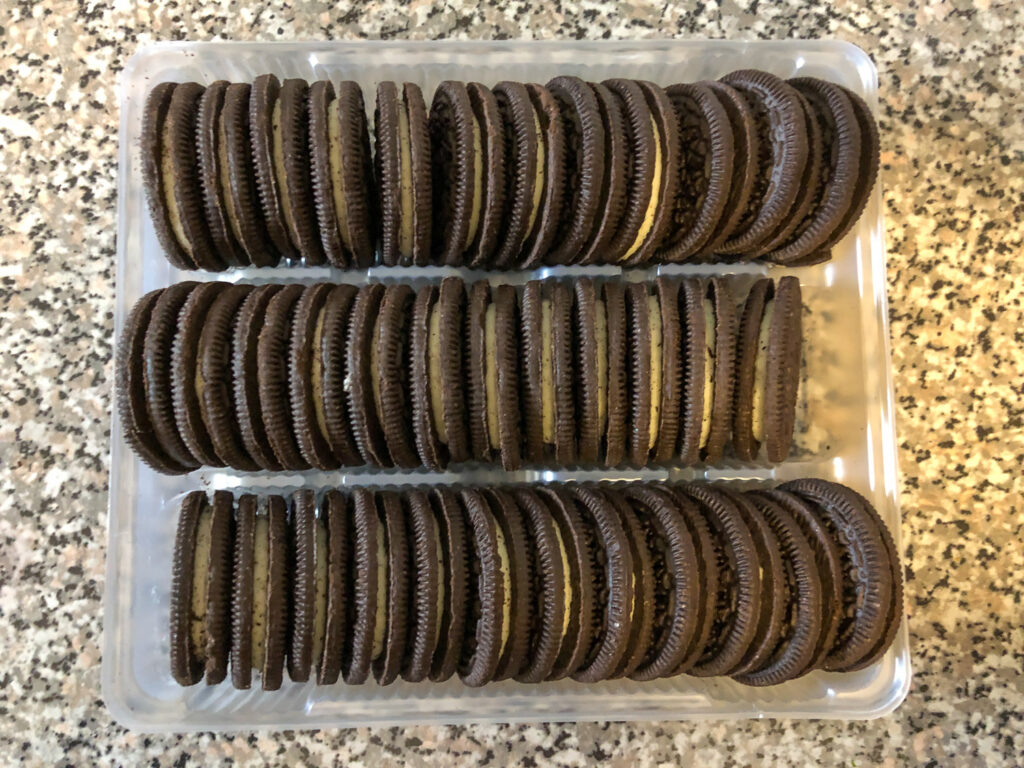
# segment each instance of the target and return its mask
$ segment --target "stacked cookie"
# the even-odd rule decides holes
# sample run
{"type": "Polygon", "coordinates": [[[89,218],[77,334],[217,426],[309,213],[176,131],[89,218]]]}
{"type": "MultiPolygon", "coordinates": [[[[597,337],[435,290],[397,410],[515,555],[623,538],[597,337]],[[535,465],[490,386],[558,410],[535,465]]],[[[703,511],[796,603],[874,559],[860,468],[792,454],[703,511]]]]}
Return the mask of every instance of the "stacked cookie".
{"type": "Polygon", "coordinates": [[[751,686],[776,685],[818,669],[841,672],[862,669],[882,656],[894,638],[902,613],[902,583],[896,550],[889,531],[869,503],[849,488],[822,480],[798,480],[775,489],[740,492],[712,485],[620,484],[337,491],[298,490],[290,497],[192,493],[182,503],[174,555],[170,624],[170,670],[180,685],[221,683],[230,674],[235,688],[250,688],[255,669],[265,690],[280,688],[286,670],[292,682],[345,683],[446,680],[456,674],[470,687],[507,679],[530,683],[570,678],[586,684],[619,677],[642,681],[677,675],[726,676],[751,686]]]}
{"type": "Polygon", "coordinates": [[[611,264],[623,266],[731,258],[757,258],[792,265],[821,262],[858,219],[875,182],[879,153],[877,128],[867,104],[844,87],[809,77],[784,81],[765,72],[743,69],[718,81],[662,86],[620,78],[592,84],[571,76],[556,77],[543,86],[503,81],[493,87],[447,80],[438,86],[429,109],[416,84],[385,82],[377,86],[372,148],[362,93],[356,83],[258,77],[252,85],[219,81],[210,85],[161,83],[149,94],[142,123],[142,169],[151,217],[165,254],[178,268],[212,270],[293,262],[349,268],[434,264],[504,270],[558,264],[611,264]]]}
{"type": "Polygon", "coordinates": [[[750,462],[763,452],[770,463],[785,460],[792,439],[801,349],[801,297],[796,278],[757,279],[740,307],[734,279],[662,278],[653,282],[529,281],[523,288],[450,278],[415,289],[405,284],[338,285],[182,283],[144,295],[129,317],[118,351],[118,405],[126,439],[144,461],[163,473],[184,473],[202,466],[227,466],[242,471],[330,469],[346,466],[441,468],[466,461],[499,462],[509,471],[523,466],[690,464],[719,461],[731,437],[734,456],[750,462]]]}

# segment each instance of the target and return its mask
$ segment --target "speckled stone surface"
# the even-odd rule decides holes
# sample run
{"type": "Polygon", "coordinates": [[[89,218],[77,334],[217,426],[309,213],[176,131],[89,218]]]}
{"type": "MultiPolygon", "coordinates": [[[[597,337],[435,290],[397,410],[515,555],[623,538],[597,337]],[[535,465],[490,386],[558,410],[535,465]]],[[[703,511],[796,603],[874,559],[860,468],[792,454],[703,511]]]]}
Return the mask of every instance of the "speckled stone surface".
{"type": "Polygon", "coordinates": [[[991,0],[814,3],[700,2],[685,12],[668,3],[573,4],[524,1],[506,4],[443,3],[308,3],[299,11],[270,10],[270,4],[154,2],[41,2],[0,2],[0,175],[4,188],[0,233],[0,609],[0,763],[35,765],[145,765],[305,763],[313,765],[441,764],[607,765],[912,764],[992,766],[1019,764],[1024,753],[1024,483],[1019,472],[1024,456],[1024,372],[1022,231],[1024,215],[1024,4],[991,0]],[[873,55],[881,74],[882,132],[894,370],[897,404],[914,684],[906,703],[886,720],[850,723],[779,721],[396,729],[228,736],[148,737],[130,734],[112,722],[99,697],[115,236],[117,124],[116,74],[139,44],[158,39],[265,39],[368,37],[525,37],[727,36],[737,38],[834,37],[854,42],[873,55]]]}

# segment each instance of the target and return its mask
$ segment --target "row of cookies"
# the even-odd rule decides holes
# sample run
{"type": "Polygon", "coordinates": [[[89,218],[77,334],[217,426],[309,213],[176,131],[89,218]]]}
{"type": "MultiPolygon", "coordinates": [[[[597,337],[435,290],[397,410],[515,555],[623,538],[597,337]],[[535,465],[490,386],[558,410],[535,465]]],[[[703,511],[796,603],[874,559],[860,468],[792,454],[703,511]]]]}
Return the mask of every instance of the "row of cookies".
{"type": "Polygon", "coordinates": [[[254,669],[264,690],[278,689],[286,669],[291,682],[345,683],[444,681],[456,675],[470,687],[510,678],[527,684],[570,678],[586,684],[619,677],[643,681],[678,675],[727,676],[753,686],[775,685],[819,669],[842,672],[861,669],[877,661],[891,645],[902,616],[901,574],[893,538],[871,505],[851,489],[824,480],[798,480],[772,490],[739,491],[708,484],[561,485],[338,491],[297,490],[290,496],[194,492],[184,497],[178,522],[170,597],[170,667],[178,684],[221,683],[229,673],[235,688],[251,688],[254,669]]]}
{"type": "Polygon", "coordinates": [[[516,286],[448,278],[416,288],[404,283],[353,285],[182,283],[148,293],[134,307],[120,341],[117,362],[119,414],[126,439],[144,461],[163,473],[184,473],[205,465],[247,471],[295,471],[355,466],[440,468],[469,461],[500,463],[509,471],[524,466],[627,465],[716,463],[731,442],[733,456],[749,461],[762,456],[772,463],[786,459],[792,441],[801,352],[801,294],[797,278],[757,279],[739,304],[737,278],[660,278],[651,282],[541,280],[516,286]]]}
{"type": "Polygon", "coordinates": [[[868,105],[840,85],[812,78],[781,79],[763,71],[740,70],[715,81],[668,86],[619,78],[593,84],[572,76],[556,77],[544,85],[502,81],[493,87],[447,80],[435,90],[429,112],[421,89],[413,83],[380,82],[377,88],[371,141],[362,92],[357,84],[260,76],[252,83],[161,83],[151,90],[144,110],[141,153],[144,185],[156,234],[168,258],[179,268],[215,270],[290,262],[351,268],[439,264],[486,269],[530,268],[538,265],[603,263],[623,266],[728,258],[761,258],[788,265],[823,261],[860,216],[875,182],[879,153],[877,128],[868,105]]]}

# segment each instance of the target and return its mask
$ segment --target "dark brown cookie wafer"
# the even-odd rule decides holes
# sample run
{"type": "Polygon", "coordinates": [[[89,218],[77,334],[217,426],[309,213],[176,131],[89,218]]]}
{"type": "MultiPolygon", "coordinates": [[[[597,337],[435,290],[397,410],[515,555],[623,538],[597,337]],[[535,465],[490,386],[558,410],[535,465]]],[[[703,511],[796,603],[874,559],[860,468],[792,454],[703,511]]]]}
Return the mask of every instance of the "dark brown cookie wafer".
{"type": "Polygon", "coordinates": [[[409,330],[409,313],[413,297],[412,289],[406,284],[391,284],[385,290],[376,321],[370,356],[373,380],[373,391],[378,420],[381,425],[391,463],[396,466],[408,468],[421,466],[410,426],[411,396],[409,390],[408,342],[409,330]]]}
{"type": "Polygon", "coordinates": [[[528,592],[531,603],[531,626],[526,661],[514,678],[520,682],[529,683],[541,682],[551,674],[569,622],[568,614],[571,590],[568,551],[562,541],[551,511],[534,490],[527,488],[517,488],[512,493],[522,514],[533,564],[528,592]]]}
{"type": "Polygon", "coordinates": [[[578,256],[594,229],[599,205],[605,165],[605,143],[604,128],[596,98],[592,89],[578,77],[562,76],[548,82],[547,87],[558,103],[565,132],[566,162],[567,170],[563,192],[563,210],[559,228],[545,261],[550,264],[569,264],[578,256]]]}
{"type": "Polygon", "coordinates": [[[205,493],[196,491],[186,496],[181,505],[176,534],[171,578],[169,639],[171,674],[179,685],[190,686],[199,682],[204,676],[203,651],[194,644],[192,631],[193,613],[193,585],[195,574],[194,564],[199,520],[203,512],[208,506],[205,493]]]}
{"type": "Polygon", "coordinates": [[[485,380],[486,376],[486,317],[490,300],[490,286],[485,280],[470,285],[465,320],[464,352],[466,383],[466,412],[468,424],[469,442],[472,459],[488,462],[491,456],[491,443],[489,434],[488,409],[485,380]]]}
{"type": "Polygon", "coordinates": [[[711,240],[726,211],[726,205],[734,172],[735,154],[734,131],[725,108],[712,89],[702,84],[677,84],[669,87],[666,92],[675,110],[679,126],[682,150],[674,201],[665,201],[671,208],[670,229],[658,254],[659,261],[683,262],[705,247],[711,240]]]}
{"type": "MultiPolygon", "coordinates": [[[[519,421],[519,394],[518,303],[514,288],[507,284],[494,287],[492,303],[495,329],[494,350],[496,369],[495,407],[497,411],[498,441],[503,469],[513,471],[521,466],[521,433],[519,421]]],[[[489,326],[489,320],[484,324],[489,326]]]]}
{"type": "Polygon", "coordinates": [[[652,378],[651,351],[651,330],[649,294],[645,283],[629,283],[625,288],[629,336],[627,355],[629,414],[628,420],[629,428],[628,442],[630,463],[639,466],[646,465],[651,446],[652,378]]]}
{"type": "Polygon", "coordinates": [[[253,620],[255,569],[255,547],[257,499],[252,493],[238,496],[234,540],[233,567],[231,590],[231,630],[230,663],[232,684],[236,689],[245,690],[250,689],[253,666],[253,620]]]}
{"type": "MultiPolygon", "coordinates": [[[[678,280],[662,276],[655,281],[655,289],[660,316],[661,341],[660,348],[660,402],[656,441],[653,450],[653,461],[661,463],[668,462],[674,457],[680,431],[680,416],[683,393],[682,369],[683,361],[681,356],[683,335],[679,315],[679,299],[680,289],[678,280]]],[[[652,359],[652,368],[656,362],[652,359]]]]}
{"type": "Polygon", "coordinates": [[[500,657],[503,632],[508,631],[510,600],[506,602],[507,593],[506,578],[511,576],[504,568],[499,550],[503,535],[486,499],[478,490],[464,489],[458,492],[467,518],[470,546],[468,551],[469,575],[468,594],[470,602],[459,666],[459,676],[466,685],[477,687],[493,679],[500,657]]]}
{"type": "Polygon", "coordinates": [[[127,320],[118,345],[116,373],[117,406],[123,435],[129,445],[144,462],[158,471],[168,474],[184,474],[197,466],[193,458],[187,455],[187,449],[182,451],[182,458],[188,460],[187,464],[179,463],[168,455],[155,432],[148,408],[146,386],[146,369],[144,353],[144,344],[154,307],[163,295],[163,288],[144,295],[134,306],[127,320]]]}
{"type": "Polygon", "coordinates": [[[341,671],[345,637],[349,630],[350,578],[349,568],[353,559],[351,548],[352,538],[349,531],[348,499],[338,491],[332,489],[325,492],[321,506],[321,523],[326,525],[327,547],[327,589],[322,654],[314,659],[318,685],[331,685],[337,682],[341,671]]]}
{"type": "Polygon", "coordinates": [[[386,287],[378,282],[361,287],[355,299],[351,311],[346,358],[346,382],[343,386],[348,396],[348,413],[354,438],[364,463],[381,467],[390,467],[392,463],[379,418],[374,396],[374,386],[373,353],[376,341],[374,330],[386,287]]]}
{"type": "Polygon", "coordinates": [[[433,212],[432,249],[433,258],[446,265],[457,266],[463,264],[463,254],[475,240],[479,223],[483,190],[482,136],[464,82],[444,81],[438,87],[434,95],[429,117],[429,131],[431,140],[433,212]]]}
{"type": "Polygon", "coordinates": [[[340,465],[329,444],[325,421],[318,415],[318,407],[323,415],[323,377],[324,373],[322,350],[326,301],[335,287],[324,282],[305,287],[295,306],[287,352],[288,388],[293,432],[303,459],[312,467],[324,470],[337,469],[340,465]],[[320,360],[316,368],[314,362],[318,355],[320,360]]]}
{"type": "Polygon", "coordinates": [[[547,88],[538,84],[525,84],[537,119],[538,151],[538,180],[543,182],[541,192],[535,194],[527,229],[526,241],[523,245],[518,265],[522,268],[531,268],[543,260],[554,243],[564,205],[564,189],[566,174],[566,143],[565,131],[558,102],[547,88]]]}
{"type": "Polygon", "coordinates": [[[470,268],[480,268],[490,266],[497,247],[500,233],[507,214],[505,207],[506,181],[506,145],[501,116],[495,96],[489,89],[479,83],[468,83],[467,90],[471,105],[475,115],[481,139],[481,155],[478,161],[483,163],[483,177],[476,235],[465,256],[470,268]]]}
{"type": "Polygon", "coordinates": [[[711,302],[714,314],[713,389],[710,416],[710,427],[706,442],[701,448],[701,457],[704,462],[711,464],[720,460],[730,432],[732,400],[735,381],[735,346],[736,328],[735,301],[730,281],[726,278],[714,277],[709,281],[705,302],[711,302]]]}
{"type": "MultiPolygon", "coordinates": [[[[572,317],[576,351],[574,389],[576,393],[576,418],[578,441],[578,460],[584,464],[592,464],[598,462],[606,418],[607,402],[607,321],[603,302],[598,306],[596,286],[590,277],[582,277],[574,281],[574,299],[572,317]]],[[[529,342],[530,336],[524,334],[524,345],[529,342]]]]}
{"type": "Polygon", "coordinates": [[[761,331],[766,303],[774,295],[774,282],[769,278],[761,278],[752,285],[748,292],[737,331],[736,384],[734,395],[732,434],[732,447],[738,458],[747,461],[755,460],[760,447],[760,441],[755,437],[753,424],[754,392],[759,376],[757,362],[760,354],[762,369],[766,360],[767,344],[761,349],[761,331]]]}
{"type": "MultiPolygon", "coordinates": [[[[448,452],[440,440],[435,418],[433,398],[431,387],[431,333],[439,334],[439,328],[432,332],[431,319],[437,303],[438,291],[436,286],[426,284],[416,293],[410,321],[409,348],[409,391],[412,402],[412,428],[417,452],[422,465],[434,469],[443,469],[448,463],[448,452]]],[[[434,371],[439,373],[439,360],[434,371]]],[[[438,338],[433,344],[440,343],[438,338]]],[[[443,415],[440,421],[443,427],[443,415]]]]}
{"type": "Polygon", "coordinates": [[[280,688],[283,678],[287,648],[290,580],[289,557],[289,538],[287,528],[287,505],[281,496],[269,496],[267,514],[268,528],[267,571],[266,595],[258,597],[266,601],[266,623],[264,644],[265,659],[261,670],[263,690],[276,690],[280,688]]]}
{"type": "Polygon", "coordinates": [[[748,102],[759,134],[758,173],[747,209],[730,236],[718,249],[725,254],[753,253],[775,229],[791,208],[798,192],[808,152],[806,129],[802,109],[794,89],[772,74],[756,70],[739,70],[723,77],[722,81],[739,91],[748,102]]]}
{"type": "Polygon", "coordinates": [[[599,182],[599,199],[593,230],[580,252],[573,257],[574,263],[591,264],[601,261],[609,261],[609,248],[620,227],[626,204],[627,158],[630,152],[626,139],[624,114],[622,105],[613,92],[603,84],[591,83],[597,103],[604,130],[605,144],[604,176],[599,182]]]}
{"type": "Polygon", "coordinates": [[[431,490],[429,496],[439,529],[442,559],[440,567],[442,576],[443,596],[440,607],[438,641],[430,668],[429,679],[435,682],[445,682],[455,673],[461,654],[468,612],[469,566],[469,554],[465,515],[454,492],[447,488],[439,487],[431,490]]]}
{"type": "Polygon", "coordinates": [[[293,283],[285,286],[269,300],[258,336],[256,346],[256,373],[259,403],[266,437],[278,463],[284,470],[305,470],[310,466],[303,457],[298,447],[288,401],[289,379],[289,367],[288,353],[295,309],[304,287],[293,283]]]}
{"type": "Polygon", "coordinates": [[[288,673],[292,682],[306,682],[309,678],[313,660],[313,644],[315,601],[316,559],[316,498],[312,489],[301,489],[292,493],[290,518],[292,559],[291,564],[290,617],[287,664],[288,673]]]}
{"type": "Polygon", "coordinates": [[[280,106],[280,159],[275,154],[275,167],[279,175],[283,163],[284,181],[279,178],[284,219],[291,239],[307,266],[325,264],[326,259],[318,231],[310,174],[311,160],[309,152],[308,109],[308,84],[304,79],[292,78],[283,81],[278,99],[280,106]]]}
{"type": "Polygon", "coordinates": [[[727,674],[740,663],[754,637],[757,628],[761,599],[761,580],[758,557],[751,534],[735,504],[710,486],[687,483],[676,487],[695,501],[709,526],[719,574],[718,587],[714,600],[714,617],[708,644],[689,673],[698,676],[713,676],[727,674]]]}
{"type": "MultiPolygon", "coordinates": [[[[883,656],[892,644],[899,629],[903,614],[903,591],[902,568],[898,551],[891,533],[886,525],[879,518],[879,523],[883,541],[888,554],[893,589],[889,607],[886,617],[885,631],[880,639],[867,655],[863,657],[846,671],[853,671],[864,668],[873,664],[883,656]]],[[[860,496],[861,501],[870,508],[870,504],[860,496]]]]}
{"type": "Polygon", "coordinates": [[[202,386],[202,380],[197,378],[197,359],[201,336],[209,309],[216,299],[228,287],[225,283],[211,282],[201,284],[190,292],[179,313],[177,320],[178,329],[171,348],[170,379],[175,422],[180,436],[191,453],[205,466],[224,466],[215,451],[207,428],[203,421],[198,388],[202,386]]]}
{"type": "Polygon", "coordinates": [[[695,464],[700,460],[702,438],[706,444],[705,430],[710,430],[710,407],[705,417],[705,392],[708,380],[714,375],[708,372],[707,337],[707,326],[704,307],[704,286],[698,278],[683,278],[679,294],[679,306],[683,345],[682,364],[681,420],[679,434],[679,447],[680,461],[687,466],[695,464]]]}
{"type": "Polygon", "coordinates": [[[207,430],[215,453],[223,464],[243,471],[256,471],[260,468],[247,453],[242,442],[234,401],[234,391],[231,373],[232,343],[237,313],[242,303],[253,288],[247,285],[233,285],[222,291],[212,304],[204,319],[196,356],[196,381],[203,383],[198,389],[198,401],[201,419],[207,430]]]}
{"type": "Polygon", "coordinates": [[[522,514],[512,495],[500,488],[490,488],[483,491],[502,533],[499,547],[503,576],[506,571],[510,593],[505,596],[509,606],[509,621],[504,623],[498,664],[493,679],[497,681],[517,676],[525,664],[532,624],[532,602],[530,593],[535,564],[527,542],[527,536],[522,514]]]}
{"type": "Polygon", "coordinates": [[[387,575],[386,551],[383,545],[384,530],[378,515],[375,494],[363,488],[356,488],[351,497],[353,513],[351,528],[353,539],[351,572],[352,578],[348,636],[343,653],[342,676],[347,684],[360,684],[367,680],[377,643],[383,644],[383,618],[378,619],[378,610],[386,610],[385,599],[387,575]],[[381,621],[381,631],[377,631],[378,621],[381,621]]]}
{"type": "Polygon", "coordinates": [[[223,139],[221,115],[229,82],[218,80],[206,87],[198,103],[196,126],[196,143],[195,148],[198,164],[198,176],[202,193],[204,212],[213,247],[229,267],[246,266],[250,262],[232,233],[222,181],[227,175],[227,168],[221,168],[221,161],[226,159],[226,149],[219,144],[223,139]]]}
{"type": "Polygon", "coordinates": [[[401,669],[402,678],[409,682],[418,682],[426,679],[430,671],[435,651],[440,643],[441,617],[443,613],[445,581],[442,569],[444,556],[440,528],[426,492],[416,489],[403,494],[403,499],[406,509],[407,537],[411,554],[407,643],[401,669]]]}
{"type": "Polygon", "coordinates": [[[551,286],[551,330],[552,344],[551,353],[554,390],[554,432],[555,462],[562,466],[568,466],[576,463],[575,390],[574,340],[572,330],[572,294],[563,282],[554,282],[551,286]]]}
{"type": "Polygon", "coordinates": [[[358,290],[355,286],[342,284],[334,287],[326,299],[323,311],[323,321],[319,339],[314,332],[311,372],[313,383],[313,400],[318,424],[335,456],[343,466],[356,466],[364,463],[354,436],[349,412],[347,386],[348,374],[348,340],[353,306],[358,290]]]}
{"type": "Polygon", "coordinates": [[[251,87],[248,83],[233,83],[227,87],[220,115],[218,145],[223,154],[219,162],[221,193],[226,209],[228,225],[251,265],[259,267],[276,266],[280,257],[267,232],[261,210],[256,180],[250,134],[249,111],[251,87]]]}
{"type": "Polygon", "coordinates": [[[437,319],[437,364],[433,368],[431,383],[436,377],[441,387],[442,419],[435,418],[440,438],[447,446],[450,459],[454,464],[470,460],[470,434],[467,417],[467,383],[464,368],[467,300],[464,282],[458,277],[445,277],[441,282],[435,315],[437,319]]]}
{"type": "Polygon", "coordinates": [[[378,495],[378,503],[386,535],[385,550],[387,554],[386,627],[384,635],[383,647],[373,660],[373,674],[379,685],[389,685],[397,679],[405,654],[409,604],[409,552],[404,513],[399,495],[392,491],[381,491],[378,495]]]}
{"type": "Polygon", "coordinates": [[[278,253],[286,259],[297,259],[300,254],[290,239],[283,209],[284,183],[275,170],[280,161],[282,167],[284,146],[281,137],[282,120],[279,99],[281,87],[278,78],[270,73],[255,78],[250,91],[249,114],[250,139],[260,205],[269,237],[278,253]]]}
{"type": "Polygon", "coordinates": [[[492,261],[494,267],[501,269],[514,267],[535,220],[544,189],[543,140],[542,130],[525,84],[508,81],[503,81],[494,86],[493,91],[502,124],[507,157],[504,221],[492,261]]]}
{"type": "Polygon", "coordinates": [[[622,464],[626,457],[627,421],[630,412],[629,393],[629,372],[627,356],[629,336],[624,285],[619,282],[607,282],[602,286],[603,302],[607,318],[607,424],[605,434],[605,464],[610,467],[622,464]]]}
{"type": "Polygon", "coordinates": [[[311,166],[311,179],[322,245],[329,263],[341,268],[370,266],[373,262],[379,222],[376,213],[375,188],[368,130],[362,92],[357,82],[341,81],[335,90],[329,81],[321,80],[311,85],[309,93],[309,122],[311,166]]]}
{"type": "Polygon", "coordinates": [[[791,447],[794,428],[802,344],[802,303],[799,279],[793,276],[785,276],[776,284],[766,360],[764,403],[764,439],[768,460],[776,463],[785,460],[791,447]]]}
{"type": "Polygon", "coordinates": [[[521,345],[523,450],[526,461],[537,464],[545,461],[544,407],[545,389],[549,398],[553,395],[552,389],[553,381],[546,383],[542,371],[545,355],[548,359],[550,376],[551,336],[550,330],[544,327],[550,324],[550,300],[548,299],[548,322],[544,321],[544,281],[531,280],[524,286],[521,301],[521,345]]]}

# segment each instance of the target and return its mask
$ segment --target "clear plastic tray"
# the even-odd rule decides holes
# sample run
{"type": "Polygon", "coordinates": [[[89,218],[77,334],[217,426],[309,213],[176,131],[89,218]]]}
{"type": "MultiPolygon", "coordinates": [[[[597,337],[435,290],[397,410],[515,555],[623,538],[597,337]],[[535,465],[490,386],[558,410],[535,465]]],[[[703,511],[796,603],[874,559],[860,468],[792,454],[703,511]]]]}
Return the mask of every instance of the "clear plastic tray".
{"type": "MultiPolygon", "coordinates": [[[[144,467],[125,444],[116,412],[113,416],[102,694],[113,715],[126,726],[145,732],[439,723],[777,717],[866,718],[887,714],[903,700],[911,682],[906,624],[889,652],[874,666],[853,674],[816,673],[776,687],[755,690],[726,679],[678,678],[647,683],[617,681],[594,685],[565,682],[529,686],[508,681],[471,690],[459,682],[321,687],[286,683],[279,692],[235,691],[229,684],[180,688],[170,676],[168,658],[168,598],[176,509],[182,495],[197,488],[256,488],[277,492],[330,485],[626,479],[693,479],[764,485],[802,476],[824,477],[849,484],[873,501],[899,541],[898,478],[888,337],[881,195],[877,188],[858,226],[835,250],[831,263],[794,270],[771,268],[771,275],[798,274],[805,300],[805,385],[801,389],[796,450],[790,460],[777,467],[726,462],[715,468],[602,471],[523,471],[511,475],[489,467],[452,473],[348,471],[249,475],[219,470],[167,478],[144,467]]],[[[131,306],[144,292],[185,279],[272,280],[364,282],[370,279],[437,280],[442,274],[483,275],[448,269],[378,269],[347,273],[325,268],[288,267],[214,274],[180,272],[163,258],[145,207],[138,145],[143,105],[148,89],[160,81],[251,81],[257,74],[359,81],[371,110],[375,86],[381,79],[420,83],[428,100],[437,82],[450,78],[494,83],[502,79],[542,82],[557,74],[576,74],[593,81],[620,75],[664,84],[715,78],[737,68],[755,67],[786,77],[809,74],[840,82],[876,105],[877,73],[868,55],[853,45],[830,41],[741,42],[648,40],[603,42],[471,42],[171,43],[148,46],[131,57],[121,78],[121,102],[116,333],[120,333],[131,306]]],[[[662,268],[672,273],[761,275],[770,271],[763,264],[662,268]]],[[[495,279],[521,282],[531,277],[562,274],[617,274],[615,267],[492,274],[495,279]]],[[[628,274],[630,279],[652,278],[652,271],[628,274]]]]}

